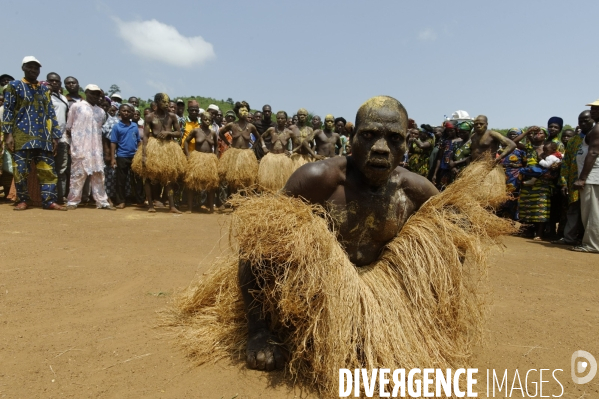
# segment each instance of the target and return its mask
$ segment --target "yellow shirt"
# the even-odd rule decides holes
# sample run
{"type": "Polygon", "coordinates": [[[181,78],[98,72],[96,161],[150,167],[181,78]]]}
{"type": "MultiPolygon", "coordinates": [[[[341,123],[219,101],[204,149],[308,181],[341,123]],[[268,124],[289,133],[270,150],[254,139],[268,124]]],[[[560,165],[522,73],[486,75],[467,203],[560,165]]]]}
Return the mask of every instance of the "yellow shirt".
{"type": "MultiPolygon", "coordinates": [[[[181,143],[182,148],[184,148],[184,144],[187,137],[191,131],[195,129],[200,127],[199,118],[198,121],[192,121],[187,118],[181,143]]],[[[193,139],[188,143],[188,148],[189,152],[195,151],[195,139],[193,139]]]]}

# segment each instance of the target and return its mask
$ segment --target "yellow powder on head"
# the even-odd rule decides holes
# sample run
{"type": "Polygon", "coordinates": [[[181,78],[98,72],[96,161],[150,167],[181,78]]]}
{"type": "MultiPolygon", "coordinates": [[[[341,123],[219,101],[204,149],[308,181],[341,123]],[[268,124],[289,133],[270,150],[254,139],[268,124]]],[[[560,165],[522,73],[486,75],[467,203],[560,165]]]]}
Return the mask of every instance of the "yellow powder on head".
{"type": "Polygon", "coordinates": [[[328,120],[333,120],[334,122],[334,118],[335,119],[333,115],[329,114],[328,113],[325,117],[325,121],[328,120]]]}
{"type": "Polygon", "coordinates": [[[303,114],[308,115],[308,111],[306,109],[302,108],[300,108],[297,113],[299,116],[299,114],[303,114]]]}
{"type": "Polygon", "coordinates": [[[394,100],[390,97],[386,96],[377,96],[369,99],[365,102],[364,102],[360,108],[367,107],[384,107],[388,102],[392,102],[394,100]]]}

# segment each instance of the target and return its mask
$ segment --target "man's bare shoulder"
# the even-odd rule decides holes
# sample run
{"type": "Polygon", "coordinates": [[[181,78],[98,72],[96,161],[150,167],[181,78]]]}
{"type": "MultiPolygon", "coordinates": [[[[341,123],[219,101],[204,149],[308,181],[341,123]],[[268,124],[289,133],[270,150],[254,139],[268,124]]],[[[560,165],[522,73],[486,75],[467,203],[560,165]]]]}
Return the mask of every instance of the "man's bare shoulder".
{"type": "Polygon", "coordinates": [[[439,193],[436,187],[426,178],[418,174],[401,167],[397,167],[394,172],[393,179],[397,179],[398,185],[403,190],[406,195],[414,204],[418,208],[431,197],[439,193]]]}
{"type": "Polygon", "coordinates": [[[313,203],[324,203],[345,179],[347,165],[347,161],[346,157],[335,157],[320,161],[306,164],[302,166],[294,172],[288,180],[283,190],[287,195],[302,197],[313,203]]]}

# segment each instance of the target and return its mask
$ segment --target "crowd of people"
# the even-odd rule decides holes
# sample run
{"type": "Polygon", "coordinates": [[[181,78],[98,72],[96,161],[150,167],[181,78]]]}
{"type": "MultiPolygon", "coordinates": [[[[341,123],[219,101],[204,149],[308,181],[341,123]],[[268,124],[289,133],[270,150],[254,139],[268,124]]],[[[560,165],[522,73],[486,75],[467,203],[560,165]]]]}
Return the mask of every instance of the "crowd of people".
{"type": "MultiPolygon", "coordinates": [[[[47,73],[45,81],[38,81],[42,63],[29,55],[22,62],[24,78],[17,80],[7,74],[0,76],[1,96],[3,165],[0,179],[5,199],[13,201],[15,210],[24,210],[33,204],[40,204],[46,209],[73,210],[94,200],[98,209],[117,210],[131,203],[153,212],[167,201],[171,212],[180,213],[179,208],[186,204],[188,213],[195,207],[206,212],[226,208],[228,195],[253,187],[275,191],[281,189],[291,174],[303,164],[352,153],[353,124],[342,117],[310,115],[304,108],[291,115],[279,110],[274,116],[270,104],[253,113],[247,101],[238,102],[225,114],[213,103],[203,111],[196,100],[171,100],[165,93],[158,93],[148,109],[140,110],[138,97],[129,97],[126,102],[118,92],[109,97],[95,84],[86,85],[82,96],[78,80],[71,75],[63,80],[56,72],[47,73]]],[[[599,126],[598,99],[578,116],[578,127],[564,130],[563,118],[551,117],[546,126],[533,126],[526,129],[512,128],[504,135],[489,129],[487,117],[482,115],[473,119],[460,111],[437,127],[408,120],[406,143],[406,150],[401,166],[428,179],[441,191],[455,180],[469,163],[490,156],[504,168],[510,200],[497,209],[498,214],[524,224],[524,234],[538,240],[548,239],[557,244],[572,245],[575,251],[599,253],[599,126]]]]}

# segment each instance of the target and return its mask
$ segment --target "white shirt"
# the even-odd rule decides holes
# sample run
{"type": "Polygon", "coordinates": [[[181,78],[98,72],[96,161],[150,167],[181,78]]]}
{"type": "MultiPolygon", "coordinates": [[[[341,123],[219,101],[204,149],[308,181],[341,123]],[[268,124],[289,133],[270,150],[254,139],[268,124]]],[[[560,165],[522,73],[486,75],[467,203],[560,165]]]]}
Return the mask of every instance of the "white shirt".
{"type": "Polygon", "coordinates": [[[553,155],[550,155],[546,157],[546,158],[539,161],[539,165],[544,168],[548,168],[554,164],[561,161],[561,159],[553,155]]]}
{"type": "Polygon", "coordinates": [[[58,127],[62,134],[62,136],[59,141],[70,144],[70,138],[66,134],[66,128],[68,108],[68,101],[66,97],[59,93],[51,93],[52,104],[53,104],[58,124],[58,127]]]}

